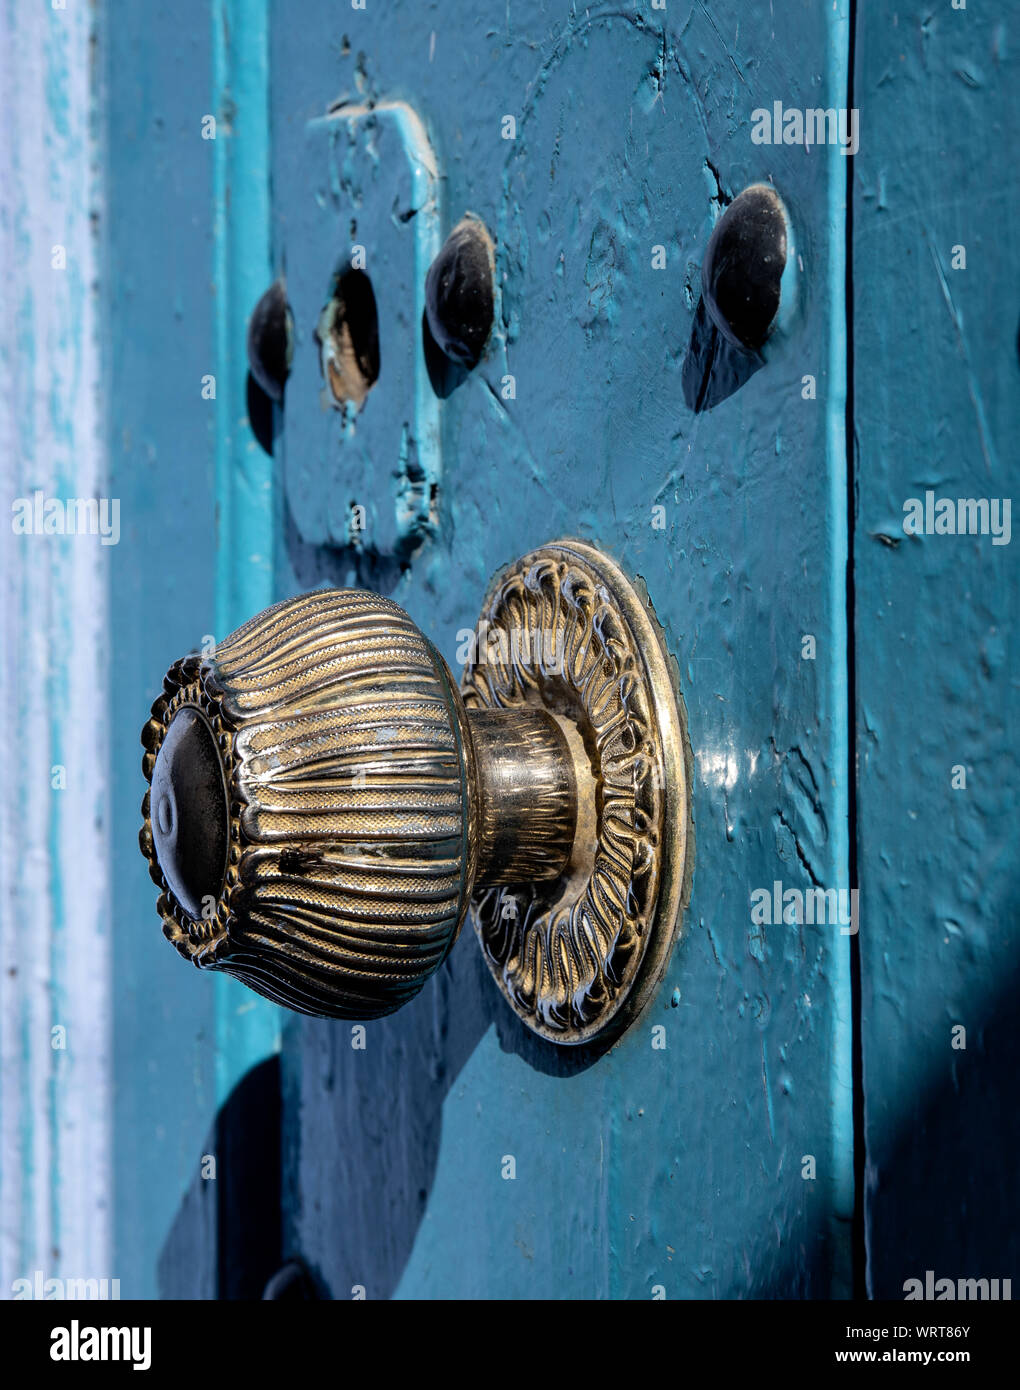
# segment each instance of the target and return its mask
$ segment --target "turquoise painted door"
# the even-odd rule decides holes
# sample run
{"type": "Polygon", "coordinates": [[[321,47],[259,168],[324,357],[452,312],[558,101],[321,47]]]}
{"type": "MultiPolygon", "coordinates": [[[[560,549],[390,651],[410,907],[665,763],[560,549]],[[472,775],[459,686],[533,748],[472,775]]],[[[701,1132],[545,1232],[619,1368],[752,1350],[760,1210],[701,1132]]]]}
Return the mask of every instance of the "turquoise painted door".
{"type": "Polygon", "coordinates": [[[375,586],[398,601],[446,654],[474,624],[492,571],[560,534],[589,538],[644,580],[680,667],[695,761],[695,872],[686,932],[652,1006],[607,1054],[579,1056],[534,1039],[503,1004],[468,930],[438,978],[407,1009],[369,1026],[363,1049],[349,1026],[288,1018],[282,1035],[284,1243],[331,1297],[649,1298],[842,1295],[852,1291],[853,1172],[850,938],[834,927],[765,926],[752,920],[753,890],[848,888],[845,393],[846,159],[837,150],[754,144],[751,115],[781,93],[787,106],[845,106],[850,31],[840,6],[669,8],[529,4],[496,7],[374,6],[339,16],[334,5],[308,5],[299,25],[283,5],[270,16],[272,257],[295,313],[295,352],[275,452],[283,518],[275,581],[281,595],[324,581],[375,586]],[[715,221],[745,185],[771,179],[791,212],[802,294],[774,356],[713,410],[691,410],[683,386],[700,293],[699,267],[715,221]],[[423,361],[421,292],[430,257],[465,213],[482,218],[496,243],[497,322],[483,363],[441,402],[429,390],[423,361]],[[377,299],[380,374],[347,437],[335,411],[322,409],[317,323],[339,263],[359,249],[377,299]],[[416,439],[419,489],[431,489],[426,517],[410,516],[407,436],[416,439]],[[421,121],[418,143],[396,128],[391,107],[403,102],[421,121]],[[408,170],[430,160],[436,175],[415,189],[408,170]],[[364,530],[349,529],[355,505],[366,507],[364,530]]]}
{"type": "Polygon", "coordinates": [[[1006,498],[1017,417],[1016,304],[1002,296],[1000,248],[1015,242],[1016,190],[995,191],[991,160],[958,132],[978,113],[1008,129],[1009,21],[944,10],[924,21],[811,3],[668,5],[342,3],[129,5],[109,0],[101,28],[107,80],[106,431],[123,535],[111,558],[112,1260],[124,1296],[256,1297],[282,1263],[301,1260],[322,1296],[568,1298],[896,1297],[914,1274],[1010,1276],[1016,1250],[993,1216],[1002,1175],[942,1170],[925,1145],[949,1145],[964,1168],[978,1143],[958,1136],[1001,1092],[1010,1027],[1002,963],[1012,903],[1005,772],[1012,761],[1009,549],[982,537],[904,536],[903,502],[928,490],[1006,498]],[[694,880],[683,936],[648,1011],[603,1055],[558,1049],[529,1035],[499,997],[468,924],[446,965],[410,1005],[355,1038],[349,1025],[287,1015],[231,982],[185,971],[162,939],[137,839],[142,789],[136,732],[171,660],[212,641],[273,600],[325,583],[373,588],[397,600],[451,661],[497,567],[564,534],[593,541],[645,584],[679,667],[694,761],[694,880]],[[771,182],[788,210],[794,246],[778,332],[754,362],[730,353],[707,329],[699,273],[712,229],[743,188],[771,182]],[[464,213],[483,220],[496,244],[496,321],[482,362],[452,390],[434,390],[422,335],[424,273],[464,213]],[[356,251],[376,301],[379,371],[354,429],[324,399],[318,328],[339,271],[356,251]],[[285,275],[296,337],[284,404],[269,410],[248,387],[245,339],[252,306],[275,277],[285,275]],[[775,102],[787,112],[860,109],[860,148],[779,139],[775,102]],[[772,920],[775,898],[859,887],[861,927],[772,920]],[[950,122],[927,136],[931,105],[952,96],[950,122]],[[926,1208],[936,1200],[953,1213],[936,1236],[926,1208]]]}

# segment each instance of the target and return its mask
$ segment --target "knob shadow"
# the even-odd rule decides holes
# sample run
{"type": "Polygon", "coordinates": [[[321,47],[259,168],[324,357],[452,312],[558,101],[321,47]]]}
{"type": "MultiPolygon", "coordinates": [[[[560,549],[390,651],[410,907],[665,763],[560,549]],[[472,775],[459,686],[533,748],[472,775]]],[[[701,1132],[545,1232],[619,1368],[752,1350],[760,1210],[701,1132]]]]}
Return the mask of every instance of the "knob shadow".
{"type": "Polygon", "coordinates": [[[300,1253],[318,1286],[331,1297],[389,1298],[397,1291],[427,1209],[439,1155],[444,1102],[493,1023],[500,1048],[546,1074],[568,1077],[592,1066],[605,1048],[559,1048],[531,1034],[506,1006],[487,968],[469,922],[449,958],[416,999],[394,1014],[366,1026],[363,1040],[352,1024],[296,1017],[286,1033],[283,1057],[284,1167],[284,1253],[300,1253]]]}
{"type": "Polygon", "coordinates": [[[246,1300],[262,1298],[264,1288],[281,1266],[281,1119],[279,1058],[274,1056],[253,1067],[241,1080],[220,1109],[201,1154],[196,1155],[196,1175],[181,1204],[157,1262],[158,1295],[163,1299],[246,1300]]]}

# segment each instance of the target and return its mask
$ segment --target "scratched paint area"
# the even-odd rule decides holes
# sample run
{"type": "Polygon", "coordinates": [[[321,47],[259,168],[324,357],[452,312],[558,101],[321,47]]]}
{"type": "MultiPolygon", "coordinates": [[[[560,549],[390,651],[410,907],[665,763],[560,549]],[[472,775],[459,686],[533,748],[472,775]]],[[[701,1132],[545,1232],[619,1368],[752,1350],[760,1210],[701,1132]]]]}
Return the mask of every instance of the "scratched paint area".
{"type": "MultiPolygon", "coordinates": [[[[292,1019],[283,1049],[285,1249],[304,1258],[333,1297],[363,1285],[368,1296],[639,1297],[827,1296],[847,1292],[851,1193],[848,941],[833,927],[751,926],[749,894],[758,887],[846,886],[843,395],[843,162],[835,151],[753,146],[750,111],[780,98],[789,106],[842,105],[847,32],[841,6],[670,6],[667,15],[626,6],[396,4],[349,13],[314,2],[295,25],[285,5],[275,5],[271,32],[274,256],[278,268],[298,264],[316,208],[281,193],[304,150],[304,126],[337,100],[405,99],[421,114],[441,168],[442,235],[469,209],[495,234],[500,311],[486,360],[441,407],[442,463],[434,528],[404,566],[303,537],[291,518],[277,562],[281,595],[321,581],[367,583],[393,595],[451,660],[460,630],[473,627],[491,571],[541,542],[566,534],[594,540],[645,581],[680,667],[695,761],[696,866],[685,935],[649,1011],[606,1056],[587,1059],[537,1042],[515,1022],[490,981],[469,924],[441,973],[397,1016],[368,1025],[366,1050],[354,1051],[345,1025],[292,1019]],[[696,417],[684,406],[680,375],[698,295],[700,258],[720,208],[749,182],[772,178],[790,210],[803,263],[801,303],[767,365],[713,411],[696,417]],[[817,660],[801,660],[803,635],[817,637],[817,660]],[[516,140],[500,139],[503,115],[516,117],[516,140]],[[817,378],[817,400],[801,398],[803,375],[817,378]],[[815,1156],[817,1179],[802,1179],[804,1156],[815,1156]],[[652,1049],[653,1026],[665,1027],[665,1050],[652,1049]],[[652,270],[653,247],[662,245],[667,269],[652,270]]],[[[328,459],[303,473],[301,508],[335,512],[335,471],[328,459]]],[[[417,335],[380,323],[381,394],[389,358],[422,351],[417,335]]],[[[370,275],[388,274],[364,227],[370,275]]],[[[388,496],[391,464],[363,484],[388,496]]]]}
{"type": "Polygon", "coordinates": [[[864,1087],[866,1110],[869,1287],[875,1297],[902,1298],[904,1281],[915,1276],[1017,1278],[1016,1154],[1020,1141],[1016,1105],[1017,882],[1014,791],[1017,780],[1016,544],[992,546],[990,536],[903,535],[903,504],[910,497],[1016,498],[1018,487],[1018,299],[1012,263],[1020,237],[1017,182],[1001,161],[1015,128],[1018,23],[1008,7],[888,13],[861,6],[856,91],[869,128],[856,163],[854,192],[855,412],[860,460],[856,535],[857,681],[864,1087]],[[966,1049],[952,1047],[953,1028],[966,1028],[966,1049]],[[965,768],[966,787],[953,788],[954,767],[965,768]]]}
{"type": "Polygon", "coordinates": [[[283,495],[292,527],[307,542],[342,546],[349,538],[353,507],[359,507],[364,520],[356,534],[361,552],[404,558],[434,528],[433,501],[440,470],[439,405],[429,383],[423,352],[404,351],[420,336],[426,272],[439,249],[436,178],[427,141],[412,113],[402,102],[341,112],[308,122],[301,155],[282,164],[277,179],[276,207],[303,209],[301,244],[308,252],[287,263],[287,293],[295,324],[294,355],[281,446],[283,495]],[[321,372],[320,315],[331,289],[334,268],[348,264],[352,249],[367,240],[383,272],[373,276],[373,293],[384,355],[385,390],[370,391],[354,424],[345,412],[323,403],[326,391],[321,372]],[[332,481],[325,495],[319,485],[325,471],[332,481]]]}

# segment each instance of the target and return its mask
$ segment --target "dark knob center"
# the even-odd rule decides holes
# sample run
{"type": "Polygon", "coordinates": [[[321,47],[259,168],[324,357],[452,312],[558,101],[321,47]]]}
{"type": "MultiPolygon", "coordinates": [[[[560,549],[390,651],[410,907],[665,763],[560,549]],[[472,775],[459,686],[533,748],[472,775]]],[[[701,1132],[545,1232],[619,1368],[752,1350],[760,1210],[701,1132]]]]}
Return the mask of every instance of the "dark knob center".
{"type": "Polygon", "coordinates": [[[218,899],[225,876],[229,827],[227,794],[222,763],[211,726],[198,711],[185,706],[175,715],[164,738],[153,769],[150,797],[151,832],[156,858],[171,890],[191,917],[201,919],[205,901],[218,899]]]}

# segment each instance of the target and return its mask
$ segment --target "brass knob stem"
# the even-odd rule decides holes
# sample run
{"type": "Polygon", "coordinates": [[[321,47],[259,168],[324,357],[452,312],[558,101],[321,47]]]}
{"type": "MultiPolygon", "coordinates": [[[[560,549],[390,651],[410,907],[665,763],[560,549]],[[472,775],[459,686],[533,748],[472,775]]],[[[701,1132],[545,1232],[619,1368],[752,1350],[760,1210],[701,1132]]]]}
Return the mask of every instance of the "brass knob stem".
{"type": "Polygon", "coordinates": [[[476,766],[477,794],[476,802],[478,857],[476,888],[555,879],[563,875],[572,856],[577,822],[578,777],[566,737],[555,716],[541,708],[512,710],[469,710],[468,719],[476,766]]]}

